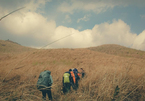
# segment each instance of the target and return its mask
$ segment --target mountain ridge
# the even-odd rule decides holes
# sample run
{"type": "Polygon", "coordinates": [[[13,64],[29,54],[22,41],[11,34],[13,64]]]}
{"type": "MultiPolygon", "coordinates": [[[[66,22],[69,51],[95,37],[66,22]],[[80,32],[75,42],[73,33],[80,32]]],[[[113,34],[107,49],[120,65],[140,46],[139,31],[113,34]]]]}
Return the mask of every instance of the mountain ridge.
{"type": "Polygon", "coordinates": [[[138,50],[134,49],[119,45],[115,44],[103,44],[105,45],[101,45],[96,47],[93,47],[87,48],[93,51],[96,51],[108,54],[120,56],[127,57],[132,57],[136,58],[145,59],[145,51],[138,50]]]}
{"type": "MultiPolygon", "coordinates": [[[[88,49],[92,51],[95,51],[108,54],[113,55],[125,57],[132,57],[136,58],[145,59],[145,51],[138,50],[134,49],[119,45],[115,44],[103,44],[105,45],[96,46],[96,47],[80,48],[75,48],[72,50],[79,49],[88,49]]],[[[0,52],[6,52],[4,53],[11,52],[20,52],[18,53],[22,52],[33,51],[31,50],[36,51],[40,49],[37,49],[29,47],[23,46],[15,42],[9,40],[3,41],[5,40],[0,40],[0,52]]],[[[71,48],[58,48],[60,49],[56,49],[56,50],[69,49],[71,48]]],[[[52,49],[48,49],[46,50],[50,50],[52,49]]],[[[43,50],[42,48],[41,50],[43,50]]]]}

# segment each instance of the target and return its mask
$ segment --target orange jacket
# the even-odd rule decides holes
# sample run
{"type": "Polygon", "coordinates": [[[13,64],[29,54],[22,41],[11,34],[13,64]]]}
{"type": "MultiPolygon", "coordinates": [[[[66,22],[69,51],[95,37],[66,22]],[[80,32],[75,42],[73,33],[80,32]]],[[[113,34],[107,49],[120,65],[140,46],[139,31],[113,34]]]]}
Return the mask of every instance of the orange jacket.
{"type": "Polygon", "coordinates": [[[70,72],[73,79],[74,85],[76,83],[75,76],[72,70],[71,72],[70,72]]]}
{"type": "Polygon", "coordinates": [[[78,77],[79,76],[82,74],[78,73],[78,77]]]}

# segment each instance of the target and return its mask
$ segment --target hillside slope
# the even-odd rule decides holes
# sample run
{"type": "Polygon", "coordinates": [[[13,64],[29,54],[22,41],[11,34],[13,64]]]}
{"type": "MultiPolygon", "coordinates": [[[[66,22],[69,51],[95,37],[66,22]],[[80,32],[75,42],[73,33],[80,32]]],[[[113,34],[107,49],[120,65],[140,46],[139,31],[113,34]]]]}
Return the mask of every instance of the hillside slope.
{"type": "Polygon", "coordinates": [[[27,52],[32,50],[34,49],[30,48],[22,46],[19,44],[15,42],[9,40],[3,41],[5,40],[0,40],[0,52],[5,53],[13,52],[14,53],[27,52]]]}
{"type": "Polygon", "coordinates": [[[145,59],[145,51],[137,50],[129,48],[115,44],[105,44],[107,45],[102,45],[97,47],[93,47],[87,48],[94,51],[96,51],[101,52],[113,55],[121,56],[126,57],[132,57],[136,58],[145,59]]]}
{"type": "MultiPolygon", "coordinates": [[[[0,51],[0,91],[1,89],[0,96],[0,101],[40,101],[42,96],[40,92],[36,89],[36,83],[40,72],[46,69],[51,71],[54,82],[52,88],[52,93],[54,101],[98,101],[96,100],[103,101],[109,101],[114,99],[116,100],[120,99],[122,101],[141,101],[145,100],[145,87],[144,89],[145,81],[145,73],[144,75],[145,70],[144,66],[145,64],[145,60],[141,57],[132,54],[129,58],[126,55],[125,51],[131,49],[125,49],[120,46],[118,47],[122,49],[123,53],[115,48],[114,48],[114,52],[108,53],[103,50],[99,51],[93,50],[89,48],[83,49],[40,49],[42,50],[28,48],[23,46],[3,41],[0,45],[5,44],[5,46],[1,46],[1,50],[5,49],[5,51],[0,51]],[[73,91],[73,90],[69,93],[65,95],[61,93],[62,87],[62,79],[63,73],[69,70],[71,68],[77,68],[80,72],[80,68],[84,69],[86,73],[85,78],[81,79],[79,83],[79,88],[77,91],[73,91]],[[115,89],[118,85],[119,89],[119,94],[115,96],[115,89]],[[115,49],[118,51],[115,53],[115,49]]],[[[114,46],[110,45],[111,46],[105,45],[103,49],[110,51],[114,46]]],[[[141,51],[134,50],[135,53],[141,51]]],[[[96,49],[101,47],[93,47],[96,49]]]]}

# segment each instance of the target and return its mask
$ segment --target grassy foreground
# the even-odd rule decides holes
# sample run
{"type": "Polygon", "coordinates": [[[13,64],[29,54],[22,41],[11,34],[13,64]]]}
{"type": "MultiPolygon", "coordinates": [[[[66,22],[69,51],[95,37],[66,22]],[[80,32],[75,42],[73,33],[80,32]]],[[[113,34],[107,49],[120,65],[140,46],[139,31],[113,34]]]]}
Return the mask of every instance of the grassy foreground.
{"type": "Polygon", "coordinates": [[[46,69],[51,70],[53,79],[54,82],[52,86],[52,95],[54,101],[144,101],[145,99],[145,67],[144,69],[145,64],[145,60],[141,58],[127,57],[116,56],[94,51],[87,49],[50,49],[46,50],[32,50],[16,53],[18,52],[1,52],[0,55],[0,101],[41,101],[41,96],[42,98],[41,92],[37,90],[36,85],[37,80],[40,72],[46,69]],[[79,88],[77,91],[71,90],[71,92],[65,95],[61,92],[62,86],[62,76],[64,72],[70,69],[75,67],[79,69],[83,67],[87,75],[79,81],[79,88]]]}

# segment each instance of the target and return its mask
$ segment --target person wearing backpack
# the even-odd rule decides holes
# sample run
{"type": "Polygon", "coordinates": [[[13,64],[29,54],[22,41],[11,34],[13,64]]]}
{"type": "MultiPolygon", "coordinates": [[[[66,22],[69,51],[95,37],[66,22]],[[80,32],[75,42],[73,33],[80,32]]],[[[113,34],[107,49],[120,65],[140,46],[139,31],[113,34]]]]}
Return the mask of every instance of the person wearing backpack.
{"type": "Polygon", "coordinates": [[[69,71],[64,73],[63,76],[63,81],[62,79],[63,85],[63,93],[65,94],[69,92],[71,88],[71,86],[73,82],[73,80],[70,73],[72,70],[70,68],[69,71]]]}
{"type": "Polygon", "coordinates": [[[74,86],[75,88],[73,89],[77,90],[79,85],[78,82],[80,79],[80,74],[76,68],[73,69],[73,70],[75,77],[75,82],[74,86]]]}
{"type": "Polygon", "coordinates": [[[53,80],[51,74],[50,76],[51,72],[47,70],[46,70],[42,72],[41,72],[38,79],[37,84],[37,89],[41,91],[42,93],[42,99],[45,100],[46,100],[46,93],[48,96],[49,100],[52,100],[51,87],[52,83],[53,85],[53,80]]]}
{"type": "Polygon", "coordinates": [[[79,73],[75,73],[75,77],[76,81],[75,86],[75,90],[77,90],[79,86],[79,83],[78,83],[80,79],[80,73],[78,72],[79,73]]]}
{"type": "Polygon", "coordinates": [[[78,71],[75,67],[73,70],[74,74],[78,73],[78,71]]]}
{"type": "Polygon", "coordinates": [[[72,84],[72,88],[75,89],[76,80],[74,72],[71,70],[70,73],[73,80],[72,84]]]}

